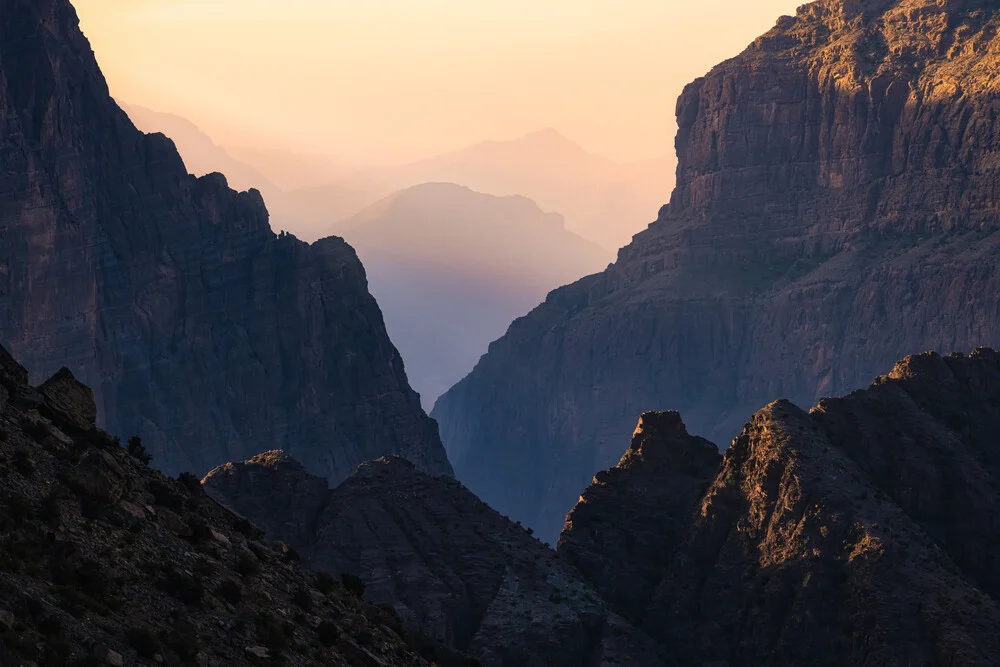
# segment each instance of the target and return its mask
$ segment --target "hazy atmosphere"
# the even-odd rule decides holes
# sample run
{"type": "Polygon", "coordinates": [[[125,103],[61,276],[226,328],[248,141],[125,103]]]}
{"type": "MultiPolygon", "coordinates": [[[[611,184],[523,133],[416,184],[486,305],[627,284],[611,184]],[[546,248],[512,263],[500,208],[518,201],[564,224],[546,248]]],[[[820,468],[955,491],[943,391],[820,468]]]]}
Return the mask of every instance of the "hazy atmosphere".
{"type": "Polygon", "coordinates": [[[1000,26],[1000,0],[683,0],[0,0],[0,667],[786,667],[997,667],[1000,663],[1000,26]]]}
{"type": "Polygon", "coordinates": [[[624,11],[613,2],[467,3],[439,0],[421,4],[387,0],[358,4],[311,0],[234,2],[83,0],[76,6],[113,94],[140,130],[171,136],[192,174],[223,172],[233,188],[261,190],[275,231],[286,230],[309,242],[333,234],[344,236],[358,250],[393,340],[403,354],[409,378],[428,409],[445,389],[462,378],[511,321],[542,301],[548,291],[602,269],[629,240],[653,220],[672,189],[676,164],[673,147],[675,99],[683,86],[721,59],[736,54],[794,4],[770,1],[765,6],[718,0],[697,5],[640,0],[624,11]],[[495,197],[527,198],[515,207],[495,197]],[[421,198],[396,196],[417,187],[421,198]],[[391,200],[393,223],[382,219],[391,200]],[[421,247],[404,241],[410,235],[422,239],[421,247]],[[461,187],[422,187],[444,182],[461,187]]]}
{"type": "Polygon", "coordinates": [[[245,145],[324,153],[350,163],[407,162],[486,140],[505,140],[551,126],[589,150],[622,163],[672,153],[674,104],[681,87],[722,59],[733,56],[799,4],[788,0],[682,2],[678,0],[636,0],[625,6],[611,0],[475,3],[452,0],[374,0],[364,3],[317,0],[79,0],[77,9],[115,98],[189,118],[222,145],[245,145]]]}

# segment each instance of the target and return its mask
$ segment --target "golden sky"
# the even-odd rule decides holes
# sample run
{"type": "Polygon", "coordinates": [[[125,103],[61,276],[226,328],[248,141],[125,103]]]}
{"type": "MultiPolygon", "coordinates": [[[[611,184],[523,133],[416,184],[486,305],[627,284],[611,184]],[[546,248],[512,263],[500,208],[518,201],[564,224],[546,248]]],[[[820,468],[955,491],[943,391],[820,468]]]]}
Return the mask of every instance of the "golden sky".
{"type": "Polygon", "coordinates": [[[125,101],[188,117],[222,144],[268,147],[327,154],[356,163],[403,162],[455,149],[486,139],[508,139],[551,126],[590,150],[624,162],[673,152],[674,102],[683,85],[723,59],[735,55],[783,14],[793,13],[800,0],[412,0],[74,0],[84,28],[115,96],[125,101]]]}

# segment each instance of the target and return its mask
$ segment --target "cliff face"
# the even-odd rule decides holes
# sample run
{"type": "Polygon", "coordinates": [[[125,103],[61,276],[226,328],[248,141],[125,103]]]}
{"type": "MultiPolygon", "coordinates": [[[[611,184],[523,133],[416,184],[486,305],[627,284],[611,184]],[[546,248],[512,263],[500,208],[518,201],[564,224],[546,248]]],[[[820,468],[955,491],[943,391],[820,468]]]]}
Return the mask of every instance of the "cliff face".
{"type": "MultiPolygon", "coordinates": [[[[996,515],[1000,477],[995,429],[1000,418],[1000,354],[982,349],[969,357],[926,355],[906,359],[867,390],[822,402],[808,414],[786,401],[775,402],[755,414],[727,452],[706,492],[695,500],[680,492],[672,510],[657,502],[638,504],[631,500],[650,486],[647,470],[627,455],[615,470],[600,475],[569,516],[558,550],[591,566],[581,570],[603,595],[665,645],[681,664],[990,665],[1000,660],[1000,645],[995,632],[1000,615],[994,546],[999,536],[996,515]],[[647,595],[642,605],[634,604],[635,582],[624,576],[609,579],[605,572],[635,562],[648,567],[640,572],[647,595]],[[618,534],[642,536],[638,544],[622,546],[618,534]],[[649,558],[647,544],[657,544],[656,560],[649,558]]],[[[668,487],[686,471],[679,459],[661,469],[659,477],[668,487]]],[[[685,451],[681,439],[672,445],[675,452],[685,451]]]]}
{"type": "Polygon", "coordinates": [[[215,665],[219,667],[284,664],[375,667],[429,665],[402,636],[398,617],[363,601],[327,579],[301,567],[281,545],[262,541],[259,532],[206,497],[195,480],[173,480],[146,466],[138,446],[126,451],[106,433],[94,428],[94,394],[64,369],[36,389],[27,385],[27,372],[0,347],[0,627],[0,663],[6,667],[49,665],[215,665]]]}
{"type": "Polygon", "coordinates": [[[271,232],[263,200],[255,190],[236,194],[217,173],[197,179],[188,175],[172,143],[161,135],[142,135],[113,101],[68,0],[0,0],[0,337],[34,373],[45,375],[64,365],[95,388],[100,423],[114,433],[142,435],[160,468],[204,472],[224,461],[249,456],[268,447],[285,447],[315,473],[340,482],[361,462],[385,454],[401,455],[432,474],[451,472],[433,422],[422,412],[417,395],[409,388],[401,360],[386,335],[380,311],[368,293],[364,271],[353,250],[339,238],[326,239],[311,246],[271,232]]]}
{"type": "Polygon", "coordinates": [[[243,463],[229,463],[214,470],[202,481],[207,494],[251,520],[273,539],[288,541],[314,568],[336,575],[353,574],[364,582],[366,600],[392,605],[408,629],[420,629],[454,649],[470,654],[488,667],[615,665],[624,663],[652,667],[668,664],[659,646],[622,618],[608,611],[608,605],[558,555],[476,498],[453,479],[425,475],[403,460],[387,458],[363,464],[355,474],[337,488],[322,495],[313,492],[324,481],[306,473],[299,464],[278,452],[270,452],[243,463]]]}
{"type": "Polygon", "coordinates": [[[678,185],[655,223],[634,238],[608,270],[557,291],[529,315],[516,321],[470,374],[439,400],[433,413],[460,479],[489,503],[553,539],[581,484],[618,457],[613,441],[639,413],[665,404],[680,410],[694,429],[724,443],[737,432],[744,416],[778,395],[805,403],[866,384],[878,371],[914,349],[956,350],[1000,342],[997,132],[996,115],[997,9],[979,2],[823,0],[802,7],[739,55],[688,86],[678,102],[678,185]]]}
{"type": "Polygon", "coordinates": [[[717,474],[721,458],[715,445],[703,439],[689,435],[677,412],[643,414],[628,450],[615,468],[598,473],[569,515],[558,543],[559,551],[600,591],[616,610],[633,622],[641,623],[647,606],[677,543],[686,531],[693,508],[717,474]]]}

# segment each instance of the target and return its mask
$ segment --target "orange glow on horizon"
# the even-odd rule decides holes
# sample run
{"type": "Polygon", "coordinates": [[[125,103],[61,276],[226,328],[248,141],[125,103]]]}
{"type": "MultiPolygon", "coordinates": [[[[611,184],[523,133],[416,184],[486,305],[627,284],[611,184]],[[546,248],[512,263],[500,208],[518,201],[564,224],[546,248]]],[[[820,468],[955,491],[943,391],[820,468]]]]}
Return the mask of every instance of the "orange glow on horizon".
{"type": "Polygon", "coordinates": [[[355,164],[398,163],[445,152],[488,139],[508,139],[552,126],[589,150],[623,162],[673,153],[674,102],[683,85],[717,62],[736,53],[799,3],[787,0],[679,2],[675,0],[635,0],[624,4],[607,0],[511,0],[505,3],[470,3],[457,0],[373,0],[363,3],[323,0],[76,0],[75,5],[114,95],[125,101],[189,118],[220,143],[324,154],[355,164]]]}

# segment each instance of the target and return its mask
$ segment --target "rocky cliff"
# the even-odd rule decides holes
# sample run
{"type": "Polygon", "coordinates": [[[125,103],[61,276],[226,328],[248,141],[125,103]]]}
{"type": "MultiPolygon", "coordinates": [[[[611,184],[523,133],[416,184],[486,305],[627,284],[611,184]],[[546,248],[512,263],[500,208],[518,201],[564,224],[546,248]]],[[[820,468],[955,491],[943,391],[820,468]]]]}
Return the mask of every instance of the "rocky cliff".
{"type": "MultiPolygon", "coordinates": [[[[128,450],[95,426],[94,394],[64,369],[36,389],[29,386],[27,372],[0,347],[0,663],[5,667],[187,665],[235,667],[271,665],[397,667],[432,664],[417,652],[426,646],[406,639],[398,618],[390,611],[364,602],[328,577],[300,568],[295,552],[280,544],[262,541],[260,532],[207,498],[194,477],[169,478],[147,466],[141,441],[131,441],[128,450]]],[[[436,664],[469,665],[467,659],[436,664]]]]}
{"type": "Polygon", "coordinates": [[[284,447],[315,473],[340,482],[361,462],[387,453],[403,456],[432,474],[451,472],[434,425],[407,384],[402,361],[386,335],[380,311],[367,290],[364,271],[351,247],[333,237],[310,246],[270,230],[265,204],[256,191],[233,193],[220,175],[189,176],[170,139],[139,133],[113,101],[69,0],[0,0],[0,341],[9,346],[33,373],[47,375],[64,365],[94,388],[101,425],[123,435],[142,434],[157,464],[167,471],[191,470],[202,473],[224,461],[244,458],[271,447],[284,447]]]}
{"type": "Polygon", "coordinates": [[[617,611],[633,622],[641,623],[650,600],[676,545],[686,532],[693,509],[717,474],[721,458],[715,445],[701,438],[689,435],[678,413],[645,413],[640,419],[629,448],[616,467],[598,473],[569,515],[558,543],[559,551],[595,586],[617,611]]]}
{"type": "Polygon", "coordinates": [[[693,498],[690,483],[705,479],[691,467],[704,443],[685,435],[675,415],[666,434],[651,433],[643,416],[643,447],[631,450],[616,469],[599,475],[570,515],[558,546],[606,598],[670,650],[680,664],[759,665],[991,665],[1000,660],[1000,643],[995,632],[1000,616],[996,555],[1000,450],[995,435],[1000,417],[1000,354],[980,349],[968,357],[927,354],[905,359],[867,390],[821,403],[808,413],[786,401],[775,402],[755,414],[726,453],[706,491],[693,498]],[[634,502],[652,489],[649,458],[657,451],[661,462],[656,476],[667,489],[647,503],[634,502]],[[623,543],[622,535],[635,535],[633,543],[623,543]]]}
{"type": "Polygon", "coordinates": [[[472,373],[440,399],[433,410],[459,478],[489,503],[553,540],[582,483],[618,458],[616,440],[640,412],[666,405],[679,409],[693,428],[724,444],[738,431],[744,417],[779,395],[805,404],[864,385],[879,371],[915,349],[966,350],[1000,342],[1000,253],[996,106],[1000,11],[989,3],[958,0],[822,0],[803,6],[740,54],[688,86],[677,103],[678,186],[654,223],[619,252],[618,261],[606,271],[559,290],[494,343],[472,373]]]}
{"type": "Polygon", "coordinates": [[[361,578],[368,601],[391,604],[410,631],[420,631],[478,659],[485,667],[561,667],[632,665],[654,667],[668,664],[658,645],[609,609],[607,605],[562,558],[523,529],[488,507],[452,478],[426,476],[404,460],[387,458],[363,464],[354,476],[330,492],[323,480],[307,474],[298,463],[279,452],[270,452],[245,462],[226,464],[211,472],[203,482],[207,494],[256,523],[268,536],[289,542],[311,566],[339,577],[345,573],[361,578]]]}

